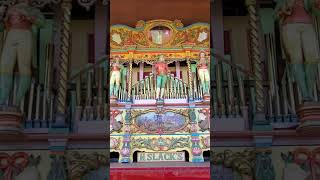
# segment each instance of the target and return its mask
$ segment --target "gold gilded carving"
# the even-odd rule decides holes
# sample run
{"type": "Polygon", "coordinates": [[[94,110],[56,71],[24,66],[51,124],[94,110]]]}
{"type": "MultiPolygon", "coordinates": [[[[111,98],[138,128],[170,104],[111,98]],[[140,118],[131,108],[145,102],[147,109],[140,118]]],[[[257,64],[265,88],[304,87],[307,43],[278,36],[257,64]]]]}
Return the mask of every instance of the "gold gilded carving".
{"type": "Polygon", "coordinates": [[[128,45],[136,45],[138,49],[145,48],[174,48],[181,47],[184,45],[194,45],[208,48],[210,39],[209,34],[209,24],[203,23],[198,23],[185,27],[183,25],[179,20],[172,21],[166,20],[153,20],[151,21],[138,21],[136,27],[132,28],[124,25],[115,25],[111,27],[111,49],[124,49],[128,47],[128,45]]]}
{"type": "Polygon", "coordinates": [[[83,177],[91,170],[96,170],[103,166],[106,166],[109,162],[106,155],[98,154],[99,153],[87,154],[81,154],[78,152],[73,152],[67,155],[68,165],[68,170],[70,179],[75,180],[80,180],[82,176],[83,177]]]}

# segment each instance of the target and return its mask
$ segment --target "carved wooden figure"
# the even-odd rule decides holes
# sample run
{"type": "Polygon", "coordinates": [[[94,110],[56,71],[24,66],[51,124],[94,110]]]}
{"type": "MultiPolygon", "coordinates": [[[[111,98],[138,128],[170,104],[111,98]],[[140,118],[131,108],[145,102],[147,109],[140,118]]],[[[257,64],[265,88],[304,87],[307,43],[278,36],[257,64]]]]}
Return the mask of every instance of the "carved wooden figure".
{"type": "Polygon", "coordinates": [[[13,104],[18,106],[24,96],[28,90],[30,86],[32,71],[31,67],[32,65],[33,41],[32,26],[36,26],[39,27],[44,24],[45,19],[39,10],[29,5],[30,1],[28,0],[19,0],[17,4],[13,6],[9,7],[4,18],[2,18],[2,29],[7,29],[7,34],[0,61],[0,104],[5,104],[12,90],[14,68],[17,63],[19,73],[16,78],[18,79],[18,84],[16,96],[16,100],[13,104]]]}
{"type": "Polygon", "coordinates": [[[304,101],[313,101],[313,88],[315,81],[317,68],[317,64],[320,62],[319,47],[313,23],[313,16],[318,16],[320,13],[320,1],[318,0],[311,1],[305,0],[278,0],[277,5],[275,9],[275,13],[279,19],[282,35],[282,41],[289,61],[288,62],[291,73],[298,85],[301,91],[304,101]]]}

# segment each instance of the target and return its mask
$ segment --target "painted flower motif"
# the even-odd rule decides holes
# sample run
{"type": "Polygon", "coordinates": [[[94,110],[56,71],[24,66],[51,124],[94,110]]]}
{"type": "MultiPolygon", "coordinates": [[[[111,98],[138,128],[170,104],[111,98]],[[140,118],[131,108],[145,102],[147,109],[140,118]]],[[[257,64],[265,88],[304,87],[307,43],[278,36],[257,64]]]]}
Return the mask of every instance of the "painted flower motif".
{"type": "Polygon", "coordinates": [[[126,125],[124,129],[125,132],[130,132],[131,130],[130,126],[128,125],[126,125]]]}
{"type": "Polygon", "coordinates": [[[193,148],[192,151],[193,155],[200,155],[202,152],[201,148],[197,147],[193,148]]]}
{"type": "Polygon", "coordinates": [[[113,138],[109,139],[111,140],[110,143],[110,148],[112,149],[116,149],[118,147],[119,143],[117,139],[113,138]]]}
{"type": "Polygon", "coordinates": [[[201,42],[207,39],[208,34],[206,32],[203,32],[199,33],[199,35],[197,40],[199,41],[197,42],[201,42]]]}
{"type": "Polygon", "coordinates": [[[191,129],[192,132],[197,132],[197,125],[196,124],[192,124],[191,129]]]}
{"type": "Polygon", "coordinates": [[[112,34],[112,40],[118,44],[121,44],[122,40],[120,34],[116,33],[112,34]]]}
{"type": "Polygon", "coordinates": [[[121,151],[122,156],[129,156],[130,154],[130,149],[128,148],[123,148],[121,151]]]}
{"type": "Polygon", "coordinates": [[[210,137],[206,137],[205,140],[206,147],[207,145],[209,148],[210,144],[210,137]]]}

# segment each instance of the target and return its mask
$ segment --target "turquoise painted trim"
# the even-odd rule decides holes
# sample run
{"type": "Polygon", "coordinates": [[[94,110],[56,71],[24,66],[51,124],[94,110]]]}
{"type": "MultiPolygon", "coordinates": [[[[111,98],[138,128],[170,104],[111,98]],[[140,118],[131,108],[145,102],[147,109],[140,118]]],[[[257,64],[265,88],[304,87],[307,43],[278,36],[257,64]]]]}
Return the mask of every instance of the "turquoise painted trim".
{"type": "Polygon", "coordinates": [[[200,163],[204,162],[204,160],[203,156],[195,156],[192,158],[192,162],[195,163],[200,163]]]}

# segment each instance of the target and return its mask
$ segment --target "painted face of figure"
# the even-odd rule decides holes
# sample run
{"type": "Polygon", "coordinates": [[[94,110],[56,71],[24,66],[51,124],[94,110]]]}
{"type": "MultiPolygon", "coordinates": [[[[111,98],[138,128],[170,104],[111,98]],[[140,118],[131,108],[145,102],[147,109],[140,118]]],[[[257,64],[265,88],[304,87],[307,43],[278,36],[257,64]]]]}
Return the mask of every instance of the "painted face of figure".
{"type": "Polygon", "coordinates": [[[160,55],[159,60],[160,62],[164,62],[164,56],[162,55],[160,55]]]}
{"type": "Polygon", "coordinates": [[[120,57],[119,59],[118,55],[116,58],[115,56],[116,64],[119,64],[120,57]]]}
{"type": "Polygon", "coordinates": [[[205,58],[205,53],[204,52],[200,52],[200,58],[205,58]]]}

